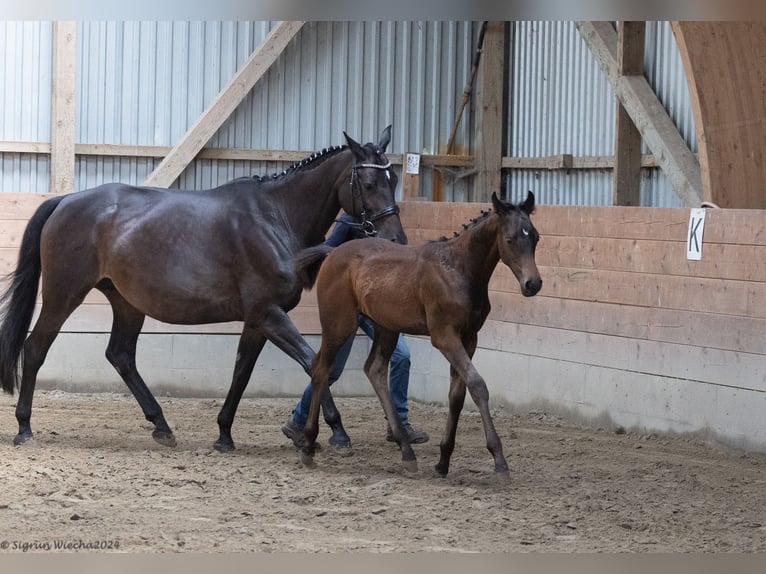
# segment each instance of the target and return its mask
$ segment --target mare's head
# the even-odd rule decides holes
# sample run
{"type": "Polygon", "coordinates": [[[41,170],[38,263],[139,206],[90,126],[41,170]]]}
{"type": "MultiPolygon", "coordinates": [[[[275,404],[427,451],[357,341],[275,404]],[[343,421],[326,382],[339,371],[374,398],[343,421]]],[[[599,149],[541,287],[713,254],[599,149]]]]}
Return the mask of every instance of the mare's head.
{"type": "Polygon", "coordinates": [[[343,186],[339,198],[342,208],[355,218],[367,236],[375,236],[406,244],[407,238],[401,224],[395,198],[395,193],[398,179],[384,153],[390,140],[391,125],[382,131],[378,144],[369,143],[362,145],[343,132],[353,156],[351,171],[351,186],[343,186]]]}
{"type": "Polygon", "coordinates": [[[497,239],[500,258],[511,270],[519,282],[522,295],[529,297],[538,293],[542,285],[542,280],[535,261],[535,250],[540,236],[531,221],[530,216],[534,209],[535,201],[534,194],[530,191],[525,201],[517,205],[500,200],[494,192],[492,198],[493,207],[499,218],[497,239]]]}

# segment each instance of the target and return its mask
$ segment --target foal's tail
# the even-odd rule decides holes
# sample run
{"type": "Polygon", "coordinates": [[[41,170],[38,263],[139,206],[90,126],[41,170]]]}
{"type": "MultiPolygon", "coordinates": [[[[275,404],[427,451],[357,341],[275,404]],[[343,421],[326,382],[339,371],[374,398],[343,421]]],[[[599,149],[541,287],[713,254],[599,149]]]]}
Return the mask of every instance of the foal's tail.
{"type": "Polygon", "coordinates": [[[58,196],[47,200],[40,205],[29,221],[23,235],[16,269],[3,279],[11,283],[0,297],[0,384],[6,393],[12,394],[19,383],[19,364],[24,342],[33,316],[41,271],[40,246],[43,226],[64,196],[58,196]]]}
{"type": "Polygon", "coordinates": [[[316,281],[321,264],[328,254],[332,251],[333,247],[323,244],[311,247],[301,251],[295,256],[294,261],[295,270],[301,283],[303,289],[309,291],[312,289],[316,281]]]}

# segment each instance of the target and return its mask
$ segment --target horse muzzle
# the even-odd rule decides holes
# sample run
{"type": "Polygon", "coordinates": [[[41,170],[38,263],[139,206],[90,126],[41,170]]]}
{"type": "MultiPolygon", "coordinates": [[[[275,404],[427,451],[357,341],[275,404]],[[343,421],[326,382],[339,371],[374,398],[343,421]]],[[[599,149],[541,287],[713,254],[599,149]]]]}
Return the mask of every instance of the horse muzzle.
{"type": "Polygon", "coordinates": [[[536,295],[541,289],[542,285],[542,281],[541,277],[537,276],[536,278],[530,279],[525,279],[520,282],[521,293],[526,297],[530,297],[536,295]]]}

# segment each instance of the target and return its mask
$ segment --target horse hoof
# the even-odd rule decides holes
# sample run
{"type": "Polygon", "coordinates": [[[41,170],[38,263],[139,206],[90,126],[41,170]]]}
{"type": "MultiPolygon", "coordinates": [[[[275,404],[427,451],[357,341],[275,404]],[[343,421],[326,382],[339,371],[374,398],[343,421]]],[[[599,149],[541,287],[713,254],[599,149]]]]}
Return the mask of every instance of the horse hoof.
{"type": "Polygon", "coordinates": [[[14,446],[19,446],[30,441],[34,439],[33,433],[29,432],[19,433],[14,437],[13,442],[14,446]]]}
{"type": "Polygon", "coordinates": [[[354,454],[350,443],[345,444],[330,444],[331,451],[339,456],[344,457],[349,457],[354,454]]]}
{"type": "Polygon", "coordinates": [[[313,456],[307,454],[301,451],[300,455],[300,459],[303,465],[307,468],[312,469],[316,468],[316,464],[314,460],[313,456]]]}
{"type": "Polygon", "coordinates": [[[438,464],[434,466],[434,476],[438,477],[439,478],[446,478],[448,471],[446,468],[441,468],[438,464]]]}
{"type": "Polygon", "coordinates": [[[234,442],[226,442],[219,440],[214,443],[213,448],[217,451],[221,453],[226,453],[235,450],[234,442]]]}
{"type": "Polygon", "coordinates": [[[172,432],[164,431],[159,431],[155,430],[152,434],[153,439],[158,443],[164,446],[171,447],[175,447],[177,443],[175,438],[172,432]]]}
{"type": "Polygon", "coordinates": [[[402,460],[402,466],[405,471],[411,473],[418,473],[418,465],[417,460],[402,460]]]}

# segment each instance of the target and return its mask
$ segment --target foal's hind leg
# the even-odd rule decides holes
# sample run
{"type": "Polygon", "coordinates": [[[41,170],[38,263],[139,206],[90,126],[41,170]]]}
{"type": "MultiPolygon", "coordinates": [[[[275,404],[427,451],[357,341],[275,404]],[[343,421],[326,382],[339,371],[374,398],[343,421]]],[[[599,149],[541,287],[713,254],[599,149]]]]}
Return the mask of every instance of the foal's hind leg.
{"type": "Polygon", "coordinates": [[[402,454],[402,464],[407,471],[417,472],[417,459],[410,442],[408,434],[394,408],[392,403],[388,381],[389,367],[389,362],[398,340],[399,333],[387,330],[376,325],[373,345],[365,365],[364,370],[374,389],[383,408],[392,431],[394,439],[400,447],[402,454]]]}
{"type": "Polygon", "coordinates": [[[162,409],[138,372],[135,363],[137,340],[144,323],[145,315],[128,303],[109,281],[98,285],[97,288],[104,293],[111,304],[113,311],[113,322],[111,334],[106,353],[106,358],[115,368],[138,402],[147,420],[154,424],[155,428],[152,434],[154,440],[163,445],[171,447],[176,446],[176,440],[164,416],[162,409]]]}

